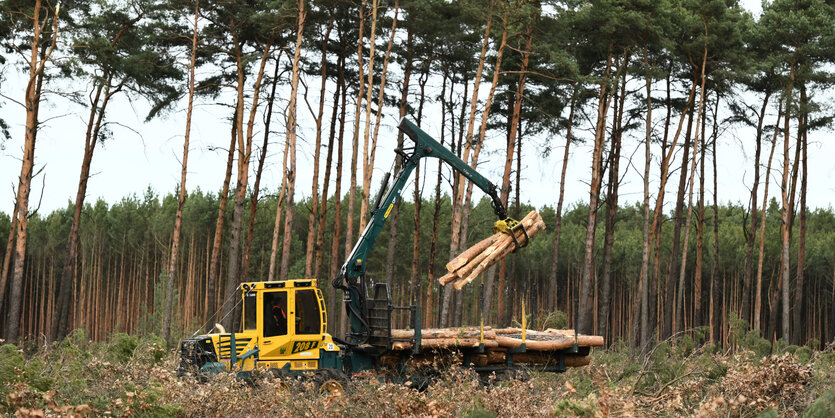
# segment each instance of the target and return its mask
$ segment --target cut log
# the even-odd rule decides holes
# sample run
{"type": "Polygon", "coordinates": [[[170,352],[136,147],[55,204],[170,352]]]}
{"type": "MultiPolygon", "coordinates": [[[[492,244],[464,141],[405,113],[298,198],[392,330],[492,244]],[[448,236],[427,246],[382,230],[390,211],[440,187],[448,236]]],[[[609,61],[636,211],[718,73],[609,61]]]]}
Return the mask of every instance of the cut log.
{"type": "MultiPolygon", "coordinates": [[[[516,249],[512,237],[508,235],[506,235],[486,249],[481,255],[484,255],[478,265],[473,268],[465,275],[457,273],[460,279],[454,283],[454,287],[459,290],[476,279],[482,272],[508,255],[516,249]]],[[[541,217],[537,212],[530,212],[534,215],[532,219],[525,219],[522,224],[530,239],[545,228],[545,224],[541,217]]],[[[524,240],[524,235],[521,231],[517,233],[517,240],[524,240]]]]}
{"type": "MultiPolygon", "coordinates": [[[[544,341],[528,339],[525,342],[527,350],[538,351],[555,351],[569,348],[574,345],[574,339],[560,338],[558,339],[548,340],[544,341]]],[[[521,346],[523,342],[523,340],[519,338],[515,338],[504,336],[497,336],[496,340],[500,346],[510,348],[517,348],[521,346]]]]}
{"type": "Polygon", "coordinates": [[[445,265],[450,274],[468,263],[472,258],[476,256],[487,248],[500,238],[502,234],[498,233],[483,240],[464,251],[445,265]]]}
{"type": "Polygon", "coordinates": [[[438,279],[438,280],[440,284],[445,286],[445,285],[458,279],[460,278],[454,272],[450,272],[438,279]]]}
{"type": "MultiPolygon", "coordinates": [[[[429,329],[423,329],[421,333],[422,340],[442,338],[480,338],[481,332],[480,327],[468,327],[466,328],[451,328],[429,329]]],[[[410,339],[414,337],[414,330],[392,329],[391,334],[393,339],[410,339]]],[[[491,327],[487,326],[484,329],[484,339],[495,339],[496,334],[491,327]]]]}

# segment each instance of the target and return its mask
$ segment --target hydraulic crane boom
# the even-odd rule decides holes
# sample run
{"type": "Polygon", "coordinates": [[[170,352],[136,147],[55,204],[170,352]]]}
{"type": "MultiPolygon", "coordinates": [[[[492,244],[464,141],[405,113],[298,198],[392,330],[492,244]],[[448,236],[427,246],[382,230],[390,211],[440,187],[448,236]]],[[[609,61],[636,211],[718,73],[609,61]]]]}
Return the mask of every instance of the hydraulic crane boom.
{"type": "Polygon", "coordinates": [[[400,120],[398,128],[414,142],[414,147],[394,150],[402,157],[403,161],[400,169],[396,174],[391,188],[387,190],[390,173],[386,174],[379,192],[372,207],[370,220],[341,269],[339,276],[333,280],[333,286],[345,292],[344,300],[350,321],[350,330],[347,342],[352,345],[359,345],[367,342],[370,330],[366,301],[367,297],[366,274],[367,257],[390,214],[395,202],[399,198],[413,171],[421,158],[430,157],[438,158],[451,166],[487,194],[491,199],[491,203],[498,220],[496,224],[497,229],[508,231],[519,225],[515,220],[508,218],[506,210],[498,194],[496,186],[406,118],[400,120]]]}

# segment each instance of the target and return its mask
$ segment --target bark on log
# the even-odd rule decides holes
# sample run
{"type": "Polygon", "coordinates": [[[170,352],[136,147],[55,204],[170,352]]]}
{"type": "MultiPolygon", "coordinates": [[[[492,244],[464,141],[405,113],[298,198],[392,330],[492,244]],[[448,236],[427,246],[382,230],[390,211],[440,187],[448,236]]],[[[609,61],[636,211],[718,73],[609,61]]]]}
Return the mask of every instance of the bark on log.
{"type": "MultiPolygon", "coordinates": [[[[451,328],[429,329],[423,329],[421,332],[423,340],[442,338],[480,338],[481,332],[480,328],[476,327],[470,327],[468,328],[451,328]]],[[[414,337],[414,330],[396,329],[392,329],[391,334],[394,339],[409,339],[414,337]]],[[[495,339],[496,334],[491,327],[484,327],[484,339],[495,339]]]]}
{"type": "Polygon", "coordinates": [[[446,264],[447,270],[451,273],[464,266],[474,257],[481,253],[491,245],[497,241],[500,236],[499,234],[494,234],[469,248],[463,252],[446,264]]]}

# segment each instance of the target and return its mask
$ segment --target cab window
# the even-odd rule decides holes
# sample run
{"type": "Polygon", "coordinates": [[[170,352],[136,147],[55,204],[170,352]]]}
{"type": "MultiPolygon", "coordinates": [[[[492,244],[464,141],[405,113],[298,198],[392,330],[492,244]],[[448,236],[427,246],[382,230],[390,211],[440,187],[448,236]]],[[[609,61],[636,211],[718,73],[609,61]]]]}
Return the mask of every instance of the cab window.
{"type": "Polygon", "coordinates": [[[314,289],[302,290],[296,291],[295,300],[296,326],[296,334],[319,334],[321,330],[320,319],[319,302],[314,289]]]}
{"type": "Polygon", "coordinates": [[[264,337],[270,337],[274,336],[287,335],[287,325],[288,321],[287,310],[287,293],[284,291],[279,291],[275,292],[267,292],[263,293],[263,301],[264,313],[263,317],[264,325],[264,337]]]}
{"type": "Polygon", "coordinates": [[[252,330],[257,329],[256,320],[257,314],[256,305],[257,295],[254,291],[250,293],[247,293],[244,297],[244,330],[252,330]]]}

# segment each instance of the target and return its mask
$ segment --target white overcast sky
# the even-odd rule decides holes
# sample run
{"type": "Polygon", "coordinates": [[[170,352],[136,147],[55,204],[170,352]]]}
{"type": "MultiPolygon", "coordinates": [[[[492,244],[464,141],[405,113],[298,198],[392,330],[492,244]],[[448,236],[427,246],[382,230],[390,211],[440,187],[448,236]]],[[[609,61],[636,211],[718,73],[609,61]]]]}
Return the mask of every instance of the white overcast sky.
{"type": "MultiPolygon", "coordinates": [[[[112,104],[107,118],[124,126],[112,126],[114,137],[96,148],[86,202],[91,203],[100,198],[111,204],[133,194],[141,196],[148,187],[161,194],[175,191],[179,180],[185,115],[184,102],[166,117],[143,123],[148,105],[141,103],[131,104],[122,99],[112,104]]],[[[43,125],[36,147],[36,170],[44,169],[33,183],[30,207],[36,207],[42,195],[41,214],[66,206],[75,198],[82,157],[85,125],[82,109],[53,94],[41,111],[43,125]]],[[[187,183],[188,188],[216,192],[222,186],[229,138],[228,110],[226,106],[201,101],[196,105],[192,130],[187,183]]],[[[558,135],[551,138],[530,138],[524,145],[521,199],[536,206],[556,205],[564,137],[558,135]],[[537,145],[550,140],[555,148],[550,157],[541,156],[537,145]]],[[[721,203],[747,204],[753,173],[753,130],[738,127],[724,133],[718,148],[718,195],[721,203]]],[[[810,134],[808,204],[814,208],[830,208],[835,195],[835,143],[830,139],[831,131],[810,134]]],[[[24,109],[9,100],[0,102],[0,116],[9,124],[12,137],[0,152],[0,212],[10,213],[13,205],[13,189],[20,171],[20,158],[22,154],[24,109]]],[[[624,140],[622,170],[621,202],[628,205],[641,199],[642,181],[638,171],[642,171],[643,163],[639,140],[632,136],[624,140]],[[625,162],[634,153],[631,167],[625,162]]],[[[573,145],[566,184],[566,203],[588,200],[591,151],[588,144],[573,145]]],[[[300,139],[298,155],[297,198],[308,197],[311,189],[314,127],[307,109],[300,100],[300,139]]],[[[281,181],[281,153],[284,145],[283,118],[278,110],[273,119],[273,129],[262,185],[268,194],[274,193],[281,181]]],[[[385,108],[378,144],[374,186],[391,165],[396,140],[397,108],[385,108]]],[[[479,169],[496,184],[500,183],[503,158],[498,158],[504,147],[504,132],[490,131],[479,169]]],[[[6,67],[2,92],[12,98],[22,97],[24,87],[14,69],[6,67]]],[[[441,128],[438,108],[431,107],[423,129],[439,138],[441,128]]],[[[345,167],[343,190],[347,190],[351,126],[350,122],[346,128],[345,167]]],[[[771,196],[779,194],[778,171],[772,171],[771,196]]],[[[759,1],[742,1],[757,16],[760,12],[759,1]]],[[[264,129],[260,127],[253,144],[260,146],[264,129]]],[[[707,175],[706,182],[708,197],[712,192],[712,175],[707,175]]],[[[779,146],[775,156],[775,167],[782,156],[779,146]]],[[[287,100],[284,96],[275,108],[282,109],[287,100]]],[[[426,181],[427,190],[432,188],[432,174],[426,181]]],[[[657,165],[654,161],[654,181],[658,181],[657,165]]],[[[671,190],[677,186],[677,175],[670,183],[671,190]]],[[[311,99],[315,108],[316,95],[312,92],[311,99]]],[[[286,96],[289,88],[279,93],[286,96]]],[[[317,84],[310,80],[311,88],[317,84]]]]}

